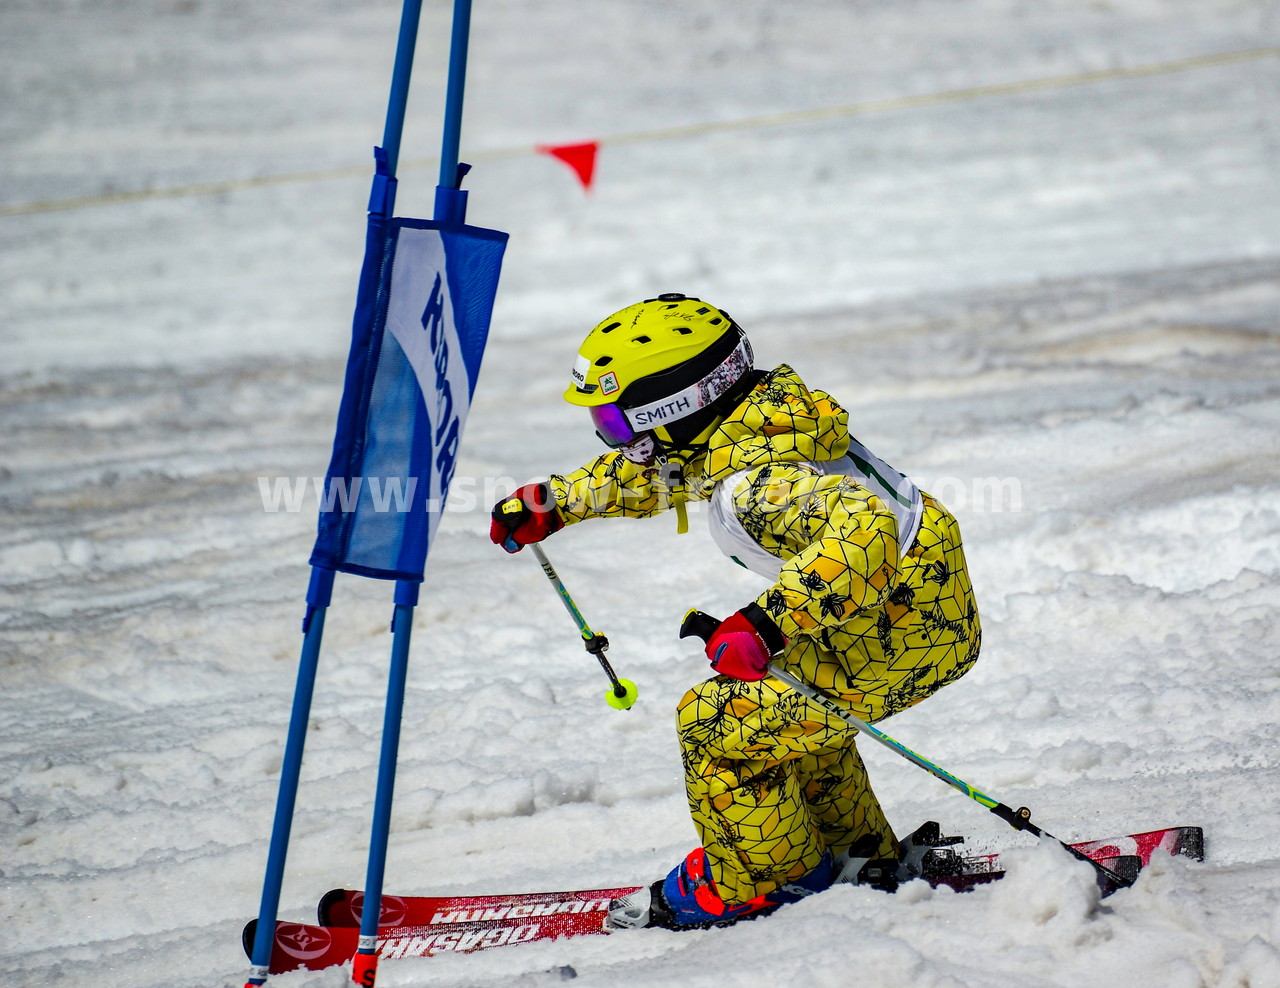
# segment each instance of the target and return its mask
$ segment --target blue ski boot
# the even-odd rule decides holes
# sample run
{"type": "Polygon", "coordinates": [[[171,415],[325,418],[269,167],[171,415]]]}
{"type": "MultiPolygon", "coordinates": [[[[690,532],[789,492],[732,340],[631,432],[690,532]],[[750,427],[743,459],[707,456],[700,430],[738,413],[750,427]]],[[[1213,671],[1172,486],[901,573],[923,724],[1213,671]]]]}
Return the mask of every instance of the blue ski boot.
{"type": "Polygon", "coordinates": [[[657,927],[672,929],[696,929],[729,924],[743,918],[766,914],[783,905],[828,888],[833,882],[836,872],[831,852],[825,853],[817,866],[803,877],[740,905],[727,903],[720,897],[712,878],[704,848],[699,847],[693,850],[666,878],[636,892],[611,902],[605,925],[614,929],[657,927]]]}

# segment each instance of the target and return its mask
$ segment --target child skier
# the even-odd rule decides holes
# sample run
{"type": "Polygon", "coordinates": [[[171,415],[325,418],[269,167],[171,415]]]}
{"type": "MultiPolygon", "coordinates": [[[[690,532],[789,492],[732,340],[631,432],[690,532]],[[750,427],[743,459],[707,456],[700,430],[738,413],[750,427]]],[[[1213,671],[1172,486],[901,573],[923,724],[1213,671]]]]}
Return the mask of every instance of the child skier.
{"type": "Polygon", "coordinates": [[[943,506],[848,435],[847,412],[826,392],[808,389],[789,365],[758,371],[745,333],[724,311],[674,292],[627,307],[595,326],[581,347],[565,399],[589,410],[598,435],[612,449],[576,471],[522,487],[492,511],[491,538],[510,552],[592,517],[645,517],[674,506],[683,532],[687,500],[708,500],[712,536],[726,556],[774,581],[770,587],[723,622],[698,615],[685,626],[702,625],[714,677],[690,689],[676,709],[689,806],[702,843],[665,878],[610,907],[613,926],[697,927],[759,913],[829,886],[842,872],[853,877],[864,862],[896,861],[899,845],[871,789],[850,728],[766,674],[772,660],[872,723],[913,705],[967,672],[979,654],[980,628],[956,521],[943,506]]]}

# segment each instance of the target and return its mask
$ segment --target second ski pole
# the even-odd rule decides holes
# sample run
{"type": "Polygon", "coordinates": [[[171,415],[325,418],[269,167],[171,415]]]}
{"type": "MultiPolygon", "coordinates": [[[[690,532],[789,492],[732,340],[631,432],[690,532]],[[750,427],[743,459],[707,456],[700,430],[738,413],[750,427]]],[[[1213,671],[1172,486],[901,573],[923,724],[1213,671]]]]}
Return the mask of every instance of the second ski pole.
{"type": "Polygon", "coordinates": [[[836,704],[819,691],[795,677],[775,663],[770,663],[769,673],[828,712],[844,720],[865,736],[873,739],[964,794],[986,808],[1015,829],[1025,831],[1041,839],[1056,843],[1075,857],[1090,864],[1096,871],[1099,884],[1105,894],[1133,885],[1133,880],[1120,875],[1033,823],[1030,818],[1030,810],[1024,807],[1016,810],[964,782],[836,704]]]}
{"type": "Polygon", "coordinates": [[[635,683],[617,676],[604,654],[610,644],[604,635],[596,633],[589,627],[541,546],[532,543],[531,547],[544,573],[555,588],[564,605],[576,624],[587,651],[596,657],[611,683],[611,688],[605,695],[606,701],[612,708],[623,710],[628,709],[636,702],[638,691],[635,683]]]}
{"type": "MultiPolygon", "coordinates": [[[[1039,838],[1057,843],[1075,857],[1088,863],[1095,869],[1099,885],[1104,895],[1133,884],[1133,880],[1120,875],[1033,823],[1030,818],[1030,810],[1024,807],[1016,810],[964,782],[842,707],[824,693],[794,676],[775,661],[768,666],[768,673],[818,706],[827,713],[844,721],[865,737],[869,737],[956,789],[986,808],[1015,829],[1025,831],[1039,838]]],[[[681,631],[681,637],[695,636],[706,641],[720,622],[701,611],[692,610],[686,616],[681,631]]]]}

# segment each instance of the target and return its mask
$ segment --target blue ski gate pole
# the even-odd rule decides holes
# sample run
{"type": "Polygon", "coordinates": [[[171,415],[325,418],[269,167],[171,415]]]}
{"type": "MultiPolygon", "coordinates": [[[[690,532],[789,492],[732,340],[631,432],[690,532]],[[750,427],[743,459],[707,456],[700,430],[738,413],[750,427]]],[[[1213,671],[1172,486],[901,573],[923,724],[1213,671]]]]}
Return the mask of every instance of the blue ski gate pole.
{"type": "Polygon", "coordinates": [[[322,510],[312,569],[303,644],[260,909],[251,952],[252,969],[246,988],[263,985],[270,974],[281,888],[326,612],[336,571],[396,581],[392,647],[368,865],[365,902],[353,975],[364,988],[375,985],[377,938],[413,618],[434,523],[420,520],[442,509],[453,470],[453,459],[483,354],[506,234],[465,226],[466,195],[459,187],[467,166],[458,163],[471,1],[455,0],[440,179],[432,222],[395,218],[396,177],[422,0],[404,0],[382,144],[375,152],[376,169],[370,194],[366,252],[353,324],[353,338],[328,481],[355,482],[354,506],[322,510]],[[414,512],[401,514],[390,528],[378,521],[377,509],[362,510],[358,484],[364,477],[418,481],[420,473],[433,495],[430,506],[420,489],[414,512]],[[411,306],[426,335],[407,342],[395,334],[405,322],[388,320],[388,306],[411,306]],[[434,371],[436,400],[428,403],[423,383],[434,371]],[[457,304],[446,321],[445,292],[457,304]],[[411,410],[409,427],[402,426],[404,408],[411,410]],[[435,437],[428,451],[418,439],[435,437]],[[377,407],[368,400],[374,392],[382,396],[377,407]],[[397,289],[392,271],[405,274],[397,289]],[[425,355],[417,340],[430,339],[425,355]],[[372,428],[379,442],[367,442],[372,428]]]}
{"type": "Polygon", "coordinates": [[[393,640],[376,791],[363,907],[357,953],[353,959],[353,981],[364,988],[372,988],[376,981],[377,939],[398,753],[414,609],[418,600],[419,584],[407,581],[397,581],[392,626],[393,640]]]}
{"type": "Polygon", "coordinates": [[[466,211],[466,193],[460,190],[461,179],[470,166],[459,165],[462,112],[469,39],[471,0],[454,0],[450,57],[438,185],[436,191],[434,217],[437,221],[463,223],[466,211]]]}
{"type": "Polygon", "coordinates": [[[420,18],[421,0],[405,0],[403,5],[382,144],[375,152],[377,167],[368,207],[369,213],[390,217],[394,211],[397,168],[420,18]]]}
{"type": "MultiPolygon", "coordinates": [[[[418,600],[418,584],[401,580],[396,583],[392,652],[360,932],[357,951],[353,959],[353,981],[364,988],[373,988],[376,982],[378,930],[393,797],[414,610],[418,600]]],[[[439,184],[436,191],[434,217],[437,222],[461,225],[465,220],[466,194],[458,188],[464,171],[458,163],[471,5],[470,0],[455,0],[454,8],[439,184]]],[[[395,189],[395,175],[408,94],[421,0],[405,0],[384,136],[388,195],[385,199],[385,215],[390,215],[395,189]]],[[[371,211],[379,182],[375,177],[375,195],[371,199],[371,211]]]]}
{"type": "Polygon", "coordinates": [[[275,815],[251,960],[251,972],[245,988],[265,984],[276,933],[276,919],[294,811],[326,612],[330,602],[334,577],[334,571],[313,567],[307,595],[307,609],[303,624],[304,638],[279,785],[275,815]]]}

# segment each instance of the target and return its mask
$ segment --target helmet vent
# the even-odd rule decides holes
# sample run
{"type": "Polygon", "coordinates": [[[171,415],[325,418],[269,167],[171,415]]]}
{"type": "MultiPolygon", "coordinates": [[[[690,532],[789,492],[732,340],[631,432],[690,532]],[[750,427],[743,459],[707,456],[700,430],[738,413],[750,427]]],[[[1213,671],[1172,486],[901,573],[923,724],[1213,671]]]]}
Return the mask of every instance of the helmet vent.
{"type": "Polygon", "coordinates": [[[622,323],[618,322],[615,322],[607,326],[601,328],[600,331],[602,334],[606,334],[620,327],[622,323]]]}
{"type": "Polygon", "coordinates": [[[634,338],[631,342],[639,344],[646,344],[651,342],[651,337],[646,335],[642,335],[634,338]]]}
{"type": "Polygon", "coordinates": [[[690,327],[684,326],[673,327],[675,332],[681,335],[691,335],[694,331],[690,327]]]}
{"type": "Polygon", "coordinates": [[[595,366],[602,367],[607,365],[612,362],[613,358],[611,355],[606,355],[599,358],[595,361],[595,366]]]}

